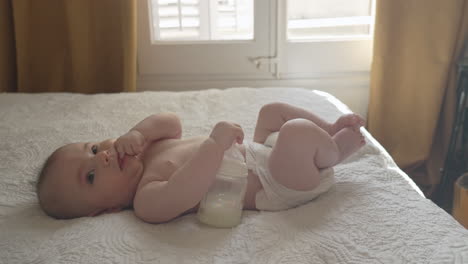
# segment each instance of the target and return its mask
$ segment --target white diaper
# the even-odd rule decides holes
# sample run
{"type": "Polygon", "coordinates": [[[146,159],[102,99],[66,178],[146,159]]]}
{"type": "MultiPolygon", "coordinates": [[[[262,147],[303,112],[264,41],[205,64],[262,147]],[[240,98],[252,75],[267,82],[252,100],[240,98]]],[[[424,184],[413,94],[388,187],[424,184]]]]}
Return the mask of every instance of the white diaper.
{"type": "MultiPolygon", "coordinates": [[[[312,200],[321,194],[329,190],[334,183],[334,172],[332,168],[328,168],[320,171],[320,185],[310,191],[299,191],[287,188],[276,181],[272,176],[268,167],[268,159],[272,150],[272,146],[276,142],[272,142],[271,137],[266,142],[271,146],[267,146],[254,142],[246,144],[246,159],[247,167],[257,175],[263,187],[256,195],[256,206],[258,210],[273,211],[285,210],[286,209],[293,208],[312,200]]],[[[271,136],[276,137],[273,133],[271,136]]]]}

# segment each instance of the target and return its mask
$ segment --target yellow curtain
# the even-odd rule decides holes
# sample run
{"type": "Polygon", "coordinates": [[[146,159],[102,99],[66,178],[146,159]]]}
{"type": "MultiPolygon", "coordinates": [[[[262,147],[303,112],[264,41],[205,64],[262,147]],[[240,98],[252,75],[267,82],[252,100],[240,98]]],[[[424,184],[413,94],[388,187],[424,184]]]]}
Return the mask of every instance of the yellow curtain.
{"type": "Polygon", "coordinates": [[[449,141],[455,106],[456,63],[463,50],[464,43],[468,35],[468,0],[452,0],[448,1],[432,0],[377,0],[373,63],[372,64],[370,97],[368,119],[368,129],[390,153],[400,167],[408,173],[428,196],[432,195],[440,180],[440,169],[443,164],[449,141]]]}
{"type": "Polygon", "coordinates": [[[18,0],[0,0],[0,91],[37,92],[70,92],[93,93],[136,91],[136,0],[18,0]]]}
{"type": "Polygon", "coordinates": [[[0,92],[10,92],[15,91],[16,87],[16,68],[13,27],[12,19],[11,4],[10,0],[0,0],[0,92]]]}

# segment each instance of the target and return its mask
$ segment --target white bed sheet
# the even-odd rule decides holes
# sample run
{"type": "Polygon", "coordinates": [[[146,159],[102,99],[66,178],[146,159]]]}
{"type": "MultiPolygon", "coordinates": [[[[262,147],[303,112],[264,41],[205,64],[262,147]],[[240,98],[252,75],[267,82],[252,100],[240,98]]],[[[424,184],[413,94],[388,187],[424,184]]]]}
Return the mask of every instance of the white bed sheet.
{"type": "Polygon", "coordinates": [[[184,136],[207,135],[218,120],[229,120],[242,124],[248,141],[252,138],[257,112],[263,104],[274,101],[286,102],[310,109],[329,121],[334,121],[341,113],[349,110],[334,97],[322,92],[288,88],[236,88],[222,91],[213,89],[200,92],[151,92],[102,95],[56,94],[0,94],[0,263],[468,263],[468,232],[449,215],[425,198],[410,179],[397,166],[381,146],[366,132],[367,145],[335,168],[337,183],[330,191],[314,201],[300,207],[280,212],[245,212],[241,225],[232,229],[215,229],[200,224],[194,215],[188,215],[166,224],[152,225],[138,220],[131,211],[70,220],[57,220],[47,217],[38,206],[35,189],[37,174],[47,156],[57,147],[69,142],[99,140],[120,135],[149,114],[170,110],[179,114],[183,122],[184,136]]]}

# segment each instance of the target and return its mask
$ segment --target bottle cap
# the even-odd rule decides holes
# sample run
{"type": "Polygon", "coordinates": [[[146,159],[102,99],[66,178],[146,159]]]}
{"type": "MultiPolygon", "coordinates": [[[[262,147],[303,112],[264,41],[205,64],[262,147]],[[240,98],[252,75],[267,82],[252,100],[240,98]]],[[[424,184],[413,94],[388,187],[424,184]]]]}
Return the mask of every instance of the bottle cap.
{"type": "Polygon", "coordinates": [[[225,157],[222,162],[218,171],[219,174],[221,174],[232,177],[247,177],[248,173],[248,169],[246,163],[240,160],[233,159],[225,157]]]}

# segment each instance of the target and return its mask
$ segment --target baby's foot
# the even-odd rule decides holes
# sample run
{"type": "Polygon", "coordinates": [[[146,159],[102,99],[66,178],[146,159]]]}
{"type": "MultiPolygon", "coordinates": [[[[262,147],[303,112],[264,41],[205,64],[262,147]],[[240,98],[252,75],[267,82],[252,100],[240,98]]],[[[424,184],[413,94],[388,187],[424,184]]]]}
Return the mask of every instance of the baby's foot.
{"type": "Polygon", "coordinates": [[[359,130],[356,130],[351,127],[346,127],[337,132],[333,139],[337,145],[340,153],[340,158],[338,163],[342,161],[348,157],[364,145],[365,141],[364,137],[359,130]]]}
{"type": "Polygon", "coordinates": [[[338,132],[344,128],[349,127],[353,127],[358,132],[360,127],[365,125],[365,122],[363,118],[357,114],[353,113],[351,114],[347,114],[340,117],[335,123],[331,125],[330,134],[330,136],[333,136],[338,132]]]}

